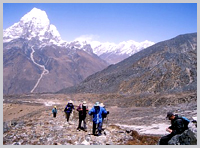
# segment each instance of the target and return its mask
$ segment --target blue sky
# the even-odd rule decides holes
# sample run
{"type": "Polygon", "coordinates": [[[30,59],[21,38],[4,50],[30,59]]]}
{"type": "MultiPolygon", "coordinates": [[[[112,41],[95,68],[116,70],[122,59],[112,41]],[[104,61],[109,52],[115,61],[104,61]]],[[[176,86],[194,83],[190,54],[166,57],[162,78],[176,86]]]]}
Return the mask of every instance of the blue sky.
{"type": "Polygon", "coordinates": [[[157,42],[169,39],[181,34],[197,32],[197,3],[3,3],[3,29],[5,29],[17,22],[27,13],[33,8],[35,7],[40,9],[46,11],[51,24],[55,25],[61,36],[63,40],[70,41],[81,36],[90,37],[94,40],[102,42],[111,42],[118,43],[122,41],[133,40],[140,42],[146,40],[157,42]]]}

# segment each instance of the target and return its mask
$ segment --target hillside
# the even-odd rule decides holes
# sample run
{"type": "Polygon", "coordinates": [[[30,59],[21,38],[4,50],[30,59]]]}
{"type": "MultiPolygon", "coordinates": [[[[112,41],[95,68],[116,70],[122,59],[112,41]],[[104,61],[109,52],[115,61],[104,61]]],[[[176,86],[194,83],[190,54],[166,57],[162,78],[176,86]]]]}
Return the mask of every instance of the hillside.
{"type": "Polygon", "coordinates": [[[117,64],[112,65],[100,72],[94,74],[88,77],[80,84],[75,87],[71,87],[58,92],[60,93],[117,93],[123,95],[149,95],[171,93],[178,93],[183,92],[192,91],[196,92],[197,86],[197,33],[188,34],[180,35],[172,39],[161,42],[154,45],[139,52],[117,64]]]}

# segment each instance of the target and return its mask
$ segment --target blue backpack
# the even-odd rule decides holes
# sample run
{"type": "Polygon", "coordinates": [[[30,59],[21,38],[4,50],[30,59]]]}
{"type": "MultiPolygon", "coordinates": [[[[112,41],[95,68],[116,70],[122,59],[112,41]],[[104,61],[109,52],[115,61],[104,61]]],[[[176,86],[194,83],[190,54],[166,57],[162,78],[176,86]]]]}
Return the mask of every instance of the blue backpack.
{"type": "Polygon", "coordinates": [[[52,111],[52,113],[57,113],[57,109],[53,108],[52,111]]]}
{"type": "Polygon", "coordinates": [[[179,116],[179,119],[180,117],[183,121],[184,125],[184,129],[188,129],[188,125],[190,122],[191,121],[187,118],[183,116],[179,116]]]}

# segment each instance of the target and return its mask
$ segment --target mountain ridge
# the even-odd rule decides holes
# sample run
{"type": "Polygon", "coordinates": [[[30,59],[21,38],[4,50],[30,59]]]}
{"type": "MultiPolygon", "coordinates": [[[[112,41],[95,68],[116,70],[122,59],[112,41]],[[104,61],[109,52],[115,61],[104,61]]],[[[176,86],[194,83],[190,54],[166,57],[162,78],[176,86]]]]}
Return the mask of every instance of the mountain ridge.
{"type": "Polygon", "coordinates": [[[61,90],[60,93],[116,93],[130,95],[143,93],[150,94],[185,91],[196,91],[197,79],[196,80],[197,72],[197,61],[196,57],[197,47],[197,33],[188,34],[180,35],[174,38],[158,43],[139,52],[122,61],[115,65],[111,65],[105,69],[88,77],[81,83],[77,86],[61,90]]]}

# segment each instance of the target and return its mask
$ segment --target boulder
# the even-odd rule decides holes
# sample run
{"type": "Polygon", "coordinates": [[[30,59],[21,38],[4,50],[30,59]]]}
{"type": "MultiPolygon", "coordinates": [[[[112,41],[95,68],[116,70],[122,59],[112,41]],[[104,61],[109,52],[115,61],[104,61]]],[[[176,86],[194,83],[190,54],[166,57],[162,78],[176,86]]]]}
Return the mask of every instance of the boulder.
{"type": "Polygon", "coordinates": [[[15,142],[11,145],[21,145],[21,143],[19,142],[15,142]]]}
{"type": "Polygon", "coordinates": [[[167,143],[170,145],[197,145],[197,127],[191,122],[189,125],[189,129],[185,131],[181,134],[176,135],[172,137],[170,141],[167,143]]]}
{"type": "Polygon", "coordinates": [[[89,144],[91,143],[86,140],[85,140],[80,144],[83,145],[91,145],[89,144]]]}
{"type": "Polygon", "coordinates": [[[3,133],[4,133],[10,130],[10,128],[6,122],[3,122],[3,133]]]}

